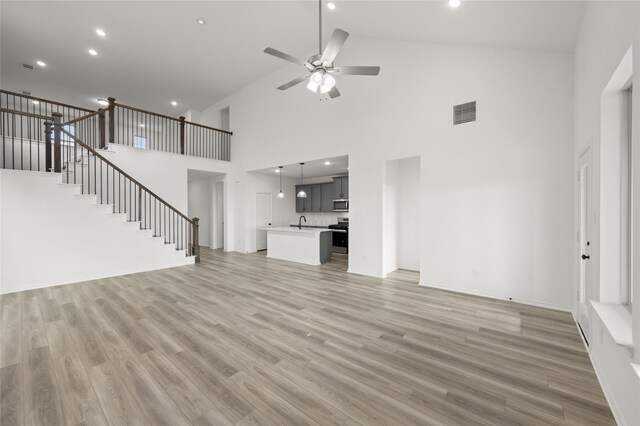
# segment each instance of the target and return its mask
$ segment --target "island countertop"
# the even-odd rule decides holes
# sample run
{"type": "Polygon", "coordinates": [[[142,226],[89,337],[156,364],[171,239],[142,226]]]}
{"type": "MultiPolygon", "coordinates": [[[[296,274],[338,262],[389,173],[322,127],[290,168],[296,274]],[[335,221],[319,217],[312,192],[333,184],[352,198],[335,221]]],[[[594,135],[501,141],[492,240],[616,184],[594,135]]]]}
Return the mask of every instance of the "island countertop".
{"type": "Polygon", "coordinates": [[[283,232],[294,233],[298,233],[318,234],[324,232],[331,232],[331,229],[319,228],[304,228],[300,229],[297,227],[264,227],[259,230],[272,231],[283,232]]]}

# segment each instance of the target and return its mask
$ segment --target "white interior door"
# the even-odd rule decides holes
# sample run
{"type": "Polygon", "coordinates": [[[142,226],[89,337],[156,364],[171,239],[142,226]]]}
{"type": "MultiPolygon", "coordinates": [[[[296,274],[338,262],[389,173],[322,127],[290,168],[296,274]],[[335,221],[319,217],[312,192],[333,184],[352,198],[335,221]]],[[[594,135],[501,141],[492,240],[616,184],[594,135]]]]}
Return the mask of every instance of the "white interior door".
{"type": "Polygon", "coordinates": [[[579,248],[578,255],[578,267],[579,271],[577,312],[578,322],[586,338],[589,339],[589,301],[591,297],[591,226],[592,222],[591,217],[591,178],[590,149],[588,149],[579,157],[579,215],[578,244],[579,248]]]}
{"type": "Polygon", "coordinates": [[[257,228],[256,241],[256,250],[267,250],[267,231],[261,230],[260,228],[270,227],[272,222],[272,198],[271,194],[257,193],[256,196],[256,224],[257,228]]]}

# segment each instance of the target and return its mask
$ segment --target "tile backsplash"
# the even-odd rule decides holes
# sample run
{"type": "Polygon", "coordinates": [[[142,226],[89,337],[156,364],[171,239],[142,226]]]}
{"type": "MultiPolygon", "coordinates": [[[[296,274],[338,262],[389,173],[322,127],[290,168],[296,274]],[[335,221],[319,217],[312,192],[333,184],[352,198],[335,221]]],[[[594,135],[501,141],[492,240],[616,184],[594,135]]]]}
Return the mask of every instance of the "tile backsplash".
{"type": "Polygon", "coordinates": [[[308,225],[319,226],[327,226],[333,224],[337,224],[339,218],[344,218],[348,217],[348,212],[329,212],[325,213],[317,212],[312,213],[303,213],[307,220],[307,222],[302,224],[308,225]]]}

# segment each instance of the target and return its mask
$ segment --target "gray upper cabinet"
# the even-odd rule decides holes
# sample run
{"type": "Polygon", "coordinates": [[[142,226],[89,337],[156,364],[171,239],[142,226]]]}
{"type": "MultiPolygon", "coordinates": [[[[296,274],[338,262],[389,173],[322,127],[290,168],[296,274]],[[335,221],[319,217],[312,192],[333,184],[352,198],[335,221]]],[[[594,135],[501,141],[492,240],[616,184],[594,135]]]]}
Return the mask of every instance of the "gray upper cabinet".
{"type": "Polygon", "coordinates": [[[302,213],[307,212],[311,212],[311,198],[312,196],[311,185],[296,185],[296,212],[302,213]],[[297,194],[302,188],[308,196],[305,198],[297,198],[297,194]]]}
{"type": "Polygon", "coordinates": [[[296,212],[300,213],[311,212],[333,212],[333,200],[339,198],[348,198],[348,178],[342,177],[340,178],[334,178],[333,182],[305,185],[296,185],[296,212]],[[297,194],[302,188],[307,194],[307,198],[297,198],[297,194]]]}
{"type": "Polygon", "coordinates": [[[333,181],[334,199],[348,199],[349,197],[348,184],[349,186],[349,177],[333,177],[333,181]]]}
{"type": "Polygon", "coordinates": [[[322,211],[322,184],[312,184],[311,187],[311,196],[310,203],[311,209],[310,211],[314,212],[318,212],[322,211]]]}
{"type": "Polygon", "coordinates": [[[321,211],[326,212],[333,212],[333,182],[328,182],[330,183],[325,183],[321,184],[322,201],[321,206],[321,211]]]}

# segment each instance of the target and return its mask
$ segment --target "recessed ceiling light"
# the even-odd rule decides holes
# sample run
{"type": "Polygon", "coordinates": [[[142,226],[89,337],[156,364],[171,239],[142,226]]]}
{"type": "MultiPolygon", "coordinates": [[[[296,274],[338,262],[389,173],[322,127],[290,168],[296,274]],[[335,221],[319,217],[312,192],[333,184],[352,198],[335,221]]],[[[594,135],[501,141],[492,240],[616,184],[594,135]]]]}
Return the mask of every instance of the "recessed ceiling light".
{"type": "Polygon", "coordinates": [[[197,19],[196,21],[199,25],[203,25],[207,23],[206,22],[204,19],[197,19]]]}
{"type": "Polygon", "coordinates": [[[326,161],[323,163],[327,166],[331,165],[331,162],[330,161],[326,161]]]}
{"type": "Polygon", "coordinates": [[[280,169],[275,169],[276,174],[277,173],[280,173],[280,169]]]}
{"type": "Polygon", "coordinates": [[[336,6],[335,3],[331,2],[329,2],[328,1],[327,6],[330,10],[335,10],[336,6]]]}
{"type": "Polygon", "coordinates": [[[39,105],[39,101],[38,100],[34,100],[31,102],[35,105],[39,105]]]}
{"type": "Polygon", "coordinates": [[[96,101],[100,104],[99,105],[103,106],[107,106],[109,105],[109,101],[105,99],[100,98],[96,101]]]}
{"type": "Polygon", "coordinates": [[[144,126],[146,125],[141,123],[140,126],[142,128],[146,127],[144,126]]]}
{"type": "Polygon", "coordinates": [[[448,2],[450,7],[455,8],[459,7],[461,4],[461,0],[449,0],[449,2],[448,2]]]}
{"type": "Polygon", "coordinates": [[[171,101],[171,105],[173,106],[177,106],[177,102],[175,101],[171,101]]]}
{"type": "Polygon", "coordinates": [[[96,29],[95,33],[101,37],[105,37],[106,36],[106,32],[104,30],[100,29],[96,29]]]}
{"type": "Polygon", "coordinates": [[[36,64],[41,67],[45,67],[46,65],[46,63],[40,60],[39,60],[35,62],[37,63],[36,64]]]}
{"type": "Polygon", "coordinates": [[[93,56],[96,56],[97,55],[97,51],[93,49],[89,49],[88,52],[90,54],[93,56]]]}

